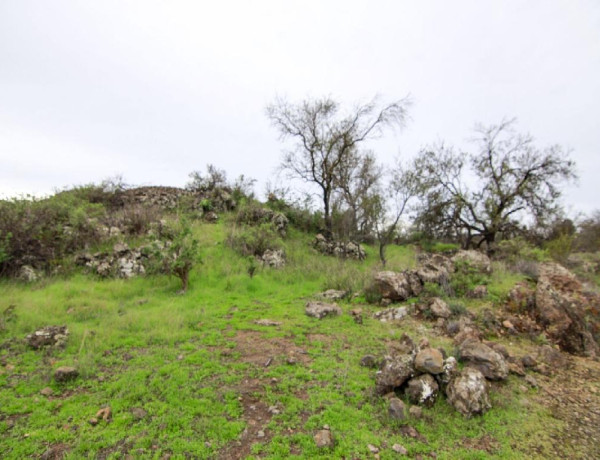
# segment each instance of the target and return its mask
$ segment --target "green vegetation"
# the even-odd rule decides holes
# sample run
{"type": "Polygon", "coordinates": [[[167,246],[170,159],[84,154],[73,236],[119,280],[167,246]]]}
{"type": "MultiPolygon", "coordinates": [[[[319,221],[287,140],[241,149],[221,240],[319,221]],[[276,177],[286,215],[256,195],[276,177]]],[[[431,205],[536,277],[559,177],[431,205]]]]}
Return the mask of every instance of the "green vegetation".
{"type": "MultiPolygon", "coordinates": [[[[311,236],[290,228],[288,239],[279,240],[288,257],[288,265],[280,271],[257,267],[249,278],[248,259],[226,245],[229,224],[226,220],[215,225],[192,221],[188,228],[201,249],[203,264],[190,269],[190,288],[185,296],[177,295],[178,282],[157,274],[129,280],[100,280],[82,273],[68,278],[50,278],[32,285],[1,281],[0,312],[13,307],[0,335],[0,453],[3,458],[27,458],[64,445],[67,458],[119,458],[128,454],[138,458],[160,458],[168,453],[174,458],[216,458],[230,454],[276,458],[366,458],[369,444],[381,447],[381,458],[396,458],[390,446],[397,442],[407,448],[410,456],[435,452],[439,458],[542,458],[554,455],[548,430],[560,428],[560,423],[528,397],[534,390],[522,393],[515,378],[493,388],[494,409],[479,419],[465,420],[442,399],[420,419],[407,420],[424,438],[415,439],[401,435],[401,424],[388,418],[385,399],[374,396],[374,371],[359,366],[360,357],[368,353],[382,356],[388,343],[406,332],[417,339],[433,327],[424,322],[424,328],[409,319],[396,326],[365,318],[365,324],[357,325],[349,314],[319,321],[304,315],[305,300],[323,289],[334,288],[355,291],[362,289],[378,265],[376,248],[367,247],[368,257],[364,263],[325,257],[310,249],[311,236]],[[34,330],[52,324],[69,326],[70,334],[65,350],[35,351],[21,340],[34,330]],[[331,450],[318,450],[312,435],[325,424],[330,426],[337,442],[331,450]],[[75,365],[81,374],[76,381],[60,385],[51,378],[53,370],[62,365],[75,365]],[[88,421],[105,405],[112,407],[112,420],[92,426],[88,421]],[[260,326],[254,321],[265,318],[282,323],[275,327],[260,326]],[[492,440],[488,450],[467,447],[488,438],[492,440]],[[39,394],[44,387],[53,389],[50,397],[39,394]],[[521,399],[528,398],[528,409],[524,412],[521,399]]],[[[411,247],[390,246],[388,267],[399,270],[415,265],[415,253],[411,247]]],[[[346,312],[358,305],[368,313],[377,309],[359,298],[342,305],[346,312]]],[[[502,281],[492,278],[488,286],[500,296],[503,292],[502,281]]],[[[449,340],[436,337],[435,344],[452,350],[449,340]]],[[[464,307],[460,303],[452,304],[453,313],[461,313],[464,307]]]]}

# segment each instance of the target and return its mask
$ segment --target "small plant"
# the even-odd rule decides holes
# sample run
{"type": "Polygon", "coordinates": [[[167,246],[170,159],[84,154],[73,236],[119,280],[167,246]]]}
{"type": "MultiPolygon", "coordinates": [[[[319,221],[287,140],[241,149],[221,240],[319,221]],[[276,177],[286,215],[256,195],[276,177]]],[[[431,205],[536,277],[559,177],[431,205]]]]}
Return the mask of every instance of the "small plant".
{"type": "Polygon", "coordinates": [[[257,263],[256,257],[252,256],[248,256],[248,261],[247,272],[250,278],[254,278],[253,277],[259,266],[258,261],[257,263]]]}
{"type": "Polygon", "coordinates": [[[227,238],[227,244],[238,253],[244,256],[262,256],[267,249],[278,249],[280,245],[280,241],[279,236],[271,224],[264,223],[258,226],[237,228],[233,229],[229,234],[227,238]]]}
{"type": "Polygon", "coordinates": [[[464,304],[460,303],[452,302],[454,303],[449,303],[449,307],[451,312],[452,317],[458,317],[463,315],[467,313],[467,309],[464,304]]]}
{"type": "Polygon", "coordinates": [[[455,272],[452,276],[450,283],[455,296],[460,297],[464,296],[469,292],[473,290],[476,286],[488,283],[488,277],[480,272],[474,267],[467,262],[464,261],[455,263],[455,272]]]}
{"type": "Polygon", "coordinates": [[[430,282],[426,282],[424,285],[422,295],[427,298],[437,297],[441,297],[445,294],[442,288],[439,284],[430,282]]]}

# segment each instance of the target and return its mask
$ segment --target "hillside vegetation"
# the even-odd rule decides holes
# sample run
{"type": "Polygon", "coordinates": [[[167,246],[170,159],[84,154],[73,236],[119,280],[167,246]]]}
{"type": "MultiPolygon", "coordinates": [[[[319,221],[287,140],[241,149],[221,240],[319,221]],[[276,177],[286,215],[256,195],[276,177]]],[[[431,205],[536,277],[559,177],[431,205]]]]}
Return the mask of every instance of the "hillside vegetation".
{"type": "MultiPolygon", "coordinates": [[[[505,318],[525,319],[529,306],[510,304],[509,294],[517,283],[536,283],[538,259],[547,258],[547,252],[505,246],[503,259],[493,260],[491,273],[476,273],[467,267],[454,273],[447,284],[424,283],[420,294],[392,306],[373,286],[374,276],[382,270],[377,246],[363,244],[365,261],[323,255],[313,247],[318,221],[311,213],[280,205],[271,210],[231,190],[210,197],[185,192],[179,202],[142,203],[146,197],[114,204],[111,200],[122,195],[93,195],[93,189],[81,189],[28,205],[23,202],[4,203],[4,215],[16,215],[13,227],[31,233],[30,240],[13,232],[6,242],[24,242],[19,252],[8,252],[16,247],[4,244],[4,274],[23,274],[22,267],[27,264],[35,274],[26,281],[7,278],[0,281],[0,452],[1,458],[460,458],[592,458],[600,456],[600,365],[593,357],[559,352],[550,329],[503,324],[505,318]],[[535,357],[538,367],[514,369],[507,378],[489,383],[490,410],[467,418],[453,408],[442,394],[429,406],[417,407],[398,387],[393,391],[406,405],[405,418],[390,414],[390,395],[376,392],[377,367],[365,366],[364,356],[371,355],[378,363],[409,337],[423,349],[432,347],[459,358],[459,344],[448,329],[463,318],[485,339],[501,345],[512,358],[535,357]],[[343,314],[319,319],[305,315],[305,304],[327,289],[343,290],[344,298],[336,301],[343,314]],[[26,337],[47,326],[67,326],[64,344],[35,347],[26,337]],[[387,307],[407,307],[404,318],[383,322],[373,316],[387,307]],[[426,305],[437,297],[449,304],[451,318],[437,318],[426,305]],[[189,260],[189,285],[184,293],[176,261],[189,260]],[[263,258],[266,251],[282,251],[283,267],[263,258]],[[543,350],[555,350],[554,362],[542,363],[543,350]],[[76,375],[57,376],[66,367],[73,367],[76,375]],[[485,295],[471,295],[477,285],[486,287],[485,295]],[[324,430],[333,438],[320,447],[324,430]],[[52,211],[46,222],[38,217],[52,211]]],[[[389,245],[385,270],[398,273],[418,267],[423,245],[389,245]]],[[[598,272],[583,272],[588,290],[598,290],[598,272]]],[[[429,244],[428,249],[455,250],[457,246],[429,244]]],[[[588,265],[597,263],[591,254],[582,256],[588,265]]]]}

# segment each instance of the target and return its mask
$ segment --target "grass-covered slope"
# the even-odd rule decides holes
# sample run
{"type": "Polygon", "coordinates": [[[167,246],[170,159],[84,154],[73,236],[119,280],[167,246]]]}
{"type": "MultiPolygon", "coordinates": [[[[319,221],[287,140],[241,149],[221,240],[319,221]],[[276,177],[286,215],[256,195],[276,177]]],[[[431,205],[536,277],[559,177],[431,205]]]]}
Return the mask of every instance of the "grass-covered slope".
{"type": "MultiPolygon", "coordinates": [[[[4,281],[0,285],[0,313],[14,304],[14,316],[4,316],[0,336],[0,457],[17,459],[34,457],[57,458],[187,458],[373,458],[368,445],[378,447],[380,459],[400,457],[391,447],[401,443],[410,456],[467,459],[494,458],[554,458],[558,455],[578,456],[577,446],[552,439],[564,425],[542,403],[536,392],[514,376],[492,388],[492,410],[480,417],[465,419],[441,398],[419,418],[409,418],[403,425],[388,418],[386,399],[374,396],[374,370],[358,365],[363,354],[383,355],[387,346],[406,332],[416,340],[423,337],[453,353],[452,341],[435,333],[433,323],[409,318],[395,324],[377,322],[369,316],[380,307],[366,305],[361,297],[340,304],[346,314],[320,321],[304,315],[304,304],[316,293],[328,288],[361,289],[378,267],[375,249],[368,249],[367,262],[342,261],[319,255],[310,248],[310,236],[292,231],[284,243],[289,263],[281,270],[259,269],[253,277],[248,276],[248,258],[238,256],[226,244],[226,224],[194,223],[193,230],[200,243],[203,262],[193,270],[187,294],[178,295],[179,280],[157,275],[127,280],[104,280],[84,274],[26,284],[4,281]],[[46,325],[66,325],[71,332],[65,349],[33,350],[24,343],[24,336],[46,325]],[[62,365],[76,366],[81,374],[75,381],[60,385],[52,379],[53,370],[62,365]],[[328,424],[336,442],[332,449],[318,449],[312,436],[328,424]],[[103,406],[111,407],[111,421],[89,422],[103,406]],[[362,307],[365,317],[363,325],[355,323],[349,310],[362,307]],[[263,327],[254,322],[266,318],[281,324],[263,327]],[[416,428],[418,437],[406,436],[405,424],[416,428]],[[53,393],[47,397],[40,392],[49,386],[53,393]]],[[[408,247],[389,247],[389,268],[398,270],[415,265],[415,253],[408,247]]],[[[496,273],[489,282],[492,298],[502,298],[519,276],[496,273]]],[[[513,338],[508,348],[533,346],[529,341],[513,338]]],[[[487,301],[470,301],[467,306],[475,310],[487,301]]]]}

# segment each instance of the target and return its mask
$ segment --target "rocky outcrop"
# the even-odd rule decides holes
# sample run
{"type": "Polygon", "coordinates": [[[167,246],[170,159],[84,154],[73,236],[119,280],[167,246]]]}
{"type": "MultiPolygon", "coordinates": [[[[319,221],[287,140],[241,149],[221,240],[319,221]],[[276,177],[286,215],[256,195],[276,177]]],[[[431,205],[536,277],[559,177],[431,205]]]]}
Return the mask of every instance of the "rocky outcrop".
{"type": "Polygon", "coordinates": [[[80,255],[76,258],[76,263],[81,266],[87,267],[93,272],[103,277],[109,277],[114,276],[122,278],[132,278],[132,277],[145,274],[146,270],[144,265],[147,261],[148,257],[148,253],[144,251],[144,248],[130,249],[126,243],[118,243],[113,246],[113,252],[100,252],[93,254],[88,253],[80,255]]]}
{"type": "Polygon", "coordinates": [[[405,392],[411,402],[418,405],[432,406],[437,398],[439,390],[439,385],[433,376],[429,374],[423,374],[409,380],[405,392]]]}
{"type": "Polygon", "coordinates": [[[289,222],[287,218],[283,213],[274,211],[272,209],[255,206],[249,206],[240,210],[236,219],[238,223],[249,225],[271,224],[280,236],[284,237],[286,236],[289,222]]]}
{"type": "Polygon", "coordinates": [[[449,280],[450,276],[454,271],[454,264],[450,259],[440,254],[421,253],[418,257],[419,266],[416,271],[419,278],[423,283],[433,283],[440,284],[445,283],[449,280]]]}
{"type": "Polygon", "coordinates": [[[376,373],[376,392],[381,395],[388,393],[400,387],[414,375],[414,356],[407,354],[404,355],[386,356],[380,370],[376,373]]]}
{"type": "Polygon", "coordinates": [[[432,315],[437,318],[442,318],[446,319],[450,317],[452,313],[448,305],[445,301],[438,297],[432,299],[429,303],[428,308],[432,315]]]}
{"type": "Polygon", "coordinates": [[[483,374],[478,370],[473,368],[467,367],[460,372],[456,377],[451,380],[446,389],[447,399],[450,404],[458,411],[465,416],[469,417],[482,414],[488,411],[491,407],[489,395],[489,386],[483,374]]]}
{"type": "Polygon", "coordinates": [[[404,301],[411,297],[418,296],[422,291],[422,284],[415,272],[407,271],[399,273],[391,271],[383,271],[377,273],[374,278],[374,287],[383,299],[388,299],[392,301],[404,301]]]}
{"type": "Polygon", "coordinates": [[[362,247],[358,243],[350,241],[348,242],[328,240],[324,235],[318,233],[313,243],[313,247],[322,254],[335,256],[341,258],[346,258],[358,260],[364,260],[366,257],[366,253],[362,247]]]}
{"type": "Polygon", "coordinates": [[[277,268],[275,269],[281,268],[285,266],[286,262],[285,252],[280,249],[267,249],[263,254],[260,259],[263,265],[272,268],[277,268]]]}
{"type": "Polygon", "coordinates": [[[382,322],[388,322],[392,321],[401,320],[408,315],[408,311],[407,307],[400,307],[396,308],[390,308],[373,313],[373,318],[377,319],[382,322]]]}
{"type": "Polygon", "coordinates": [[[600,349],[591,331],[599,330],[600,320],[597,312],[600,307],[600,297],[596,294],[585,292],[580,282],[565,268],[555,263],[545,263],[540,266],[539,277],[535,292],[535,301],[534,314],[537,321],[545,330],[550,340],[559,345],[562,350],[573,354],[594,357],[598,355],[600,349]]]}
{"type": "Polygon", "coordinates": [[[459,264],[467,264],[471,267],[480,272],[486,274],[491,274],[492,270],[491,261],[489,257],[485,254],[481,252],[473,250],[460,250],[453,256],[451,260],[455,266],[459,264]]]}

